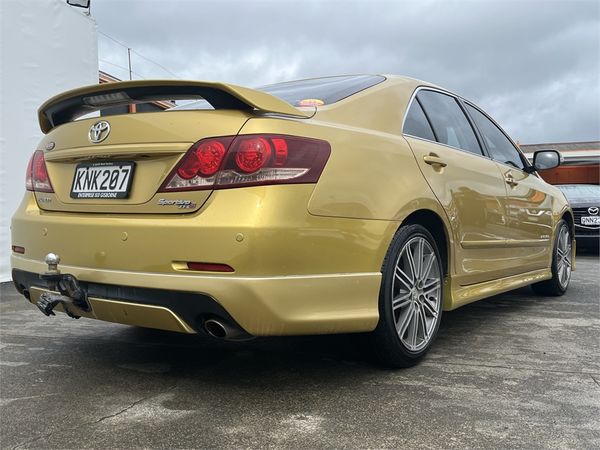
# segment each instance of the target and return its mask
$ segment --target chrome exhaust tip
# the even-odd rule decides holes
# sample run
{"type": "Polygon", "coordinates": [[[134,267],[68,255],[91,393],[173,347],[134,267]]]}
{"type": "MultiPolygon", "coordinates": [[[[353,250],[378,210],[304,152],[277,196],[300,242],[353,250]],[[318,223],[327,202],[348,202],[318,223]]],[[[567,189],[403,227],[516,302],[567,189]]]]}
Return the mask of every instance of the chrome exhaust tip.
{"type": "Polygon", "coordinates": [[[251,339],[253,337],[240,328],[232,325],[227,322],[214,318],[212,318],[205,321],[203,325],[206,332],[211,336],[215,338],[227,340],[246,340],[251,339]]]}

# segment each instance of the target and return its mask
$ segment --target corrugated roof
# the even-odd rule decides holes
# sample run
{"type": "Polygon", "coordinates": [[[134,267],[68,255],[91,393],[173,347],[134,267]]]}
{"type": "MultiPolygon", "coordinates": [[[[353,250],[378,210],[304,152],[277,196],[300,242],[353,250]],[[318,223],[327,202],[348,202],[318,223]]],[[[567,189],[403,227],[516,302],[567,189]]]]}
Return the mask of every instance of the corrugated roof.
{"type": "Polygon", "coordinates": [[[596,151],[600,152],[600,141],[588,141],[586,142],[573,142],[551,143],[529,144],[520,144],[520,147],[523,152],[532,153],[539,150],[557,150],[561,152],[576,151],[596,151]]]}
{"type": "Polygon", "coordinates": [[[531,161],[535,152],[541,150],[556,150],[560,152],[563,158],[563,165],[575,165],[600,164],[600,141],[591,141],[587,142],[574,142],[554,143],[530,144],[520,145],[520,149],[524,152],[526,157],[531,161]]]}

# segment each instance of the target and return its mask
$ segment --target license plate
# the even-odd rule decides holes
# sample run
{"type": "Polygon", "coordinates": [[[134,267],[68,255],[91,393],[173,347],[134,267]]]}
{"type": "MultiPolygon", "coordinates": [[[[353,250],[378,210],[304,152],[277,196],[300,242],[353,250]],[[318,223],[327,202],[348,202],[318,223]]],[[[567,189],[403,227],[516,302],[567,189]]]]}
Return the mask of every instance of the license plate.
{"type": "Polygon", "coordinates": [[[85,198],[94,199],[114,199],[127,198],[129,195],[135,164],[134,162],[101,162],[99,163],[82,163],[77,165],[70,194],[71,198],[81,199],[85,198]]]}
{"type": "Polygon", "coordinates": [[[581,224],[584,225],[600,225],[600,216],[582,216],[581,219],[581,224]]]}

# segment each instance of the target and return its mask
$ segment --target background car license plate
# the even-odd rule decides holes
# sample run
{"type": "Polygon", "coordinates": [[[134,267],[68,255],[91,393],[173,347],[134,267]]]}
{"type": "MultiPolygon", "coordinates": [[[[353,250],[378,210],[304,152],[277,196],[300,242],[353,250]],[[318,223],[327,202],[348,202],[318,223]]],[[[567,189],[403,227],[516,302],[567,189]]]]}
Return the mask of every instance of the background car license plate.
{"type": "Polygon", "coordinates": [[[582,216],[581,219],[581,224],[584,225],[600,225],[600,216],[582,216]]]}
{"type": "Polygon", "coordinates": [[[99,163],[82,163],[77,165],[70,194],[71,198],[75,198],[79,199],[86,198],[98,198],[115,199],[128,197],[133,175],[135,162],[101,162],[99,163]]]}

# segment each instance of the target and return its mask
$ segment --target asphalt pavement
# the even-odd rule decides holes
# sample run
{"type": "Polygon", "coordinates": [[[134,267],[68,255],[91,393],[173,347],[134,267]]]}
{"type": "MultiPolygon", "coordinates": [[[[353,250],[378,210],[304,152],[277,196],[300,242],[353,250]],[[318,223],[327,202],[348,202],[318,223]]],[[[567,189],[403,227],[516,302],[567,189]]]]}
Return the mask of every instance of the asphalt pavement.
{"type": "Polygon", "coordinates": [[[47,318],[18,295],[10,283],[0,285],[0,448],[29,448],[281,448],[600,448],[600,262],[598,256],[581,256],[568,293],[562,297],[538,297],[528,287],[482,301],[445,314],[437,341],[426,359],[413,369],[385,370],[372,361],[361,336],[330,336],[258,339],[243,343],[226,343],[207,338],[136,328],[84,319],[74,320],[62,314],[47,318]]]}

